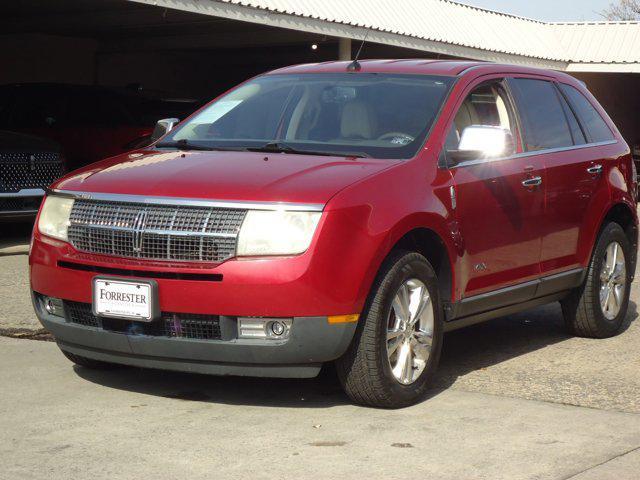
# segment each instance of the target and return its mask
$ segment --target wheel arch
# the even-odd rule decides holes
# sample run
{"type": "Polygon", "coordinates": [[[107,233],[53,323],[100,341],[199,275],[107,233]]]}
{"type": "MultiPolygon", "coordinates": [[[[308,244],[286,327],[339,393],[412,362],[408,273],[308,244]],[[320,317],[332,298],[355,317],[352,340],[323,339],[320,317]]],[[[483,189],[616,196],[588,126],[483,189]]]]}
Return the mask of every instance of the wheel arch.
{"type": "Polygon", "coordinates": [[[424,256],[429,262],[435,271],[438,279],[438,284],[440,296],[443,302],[450,302],[452,298],[453,286],[453,270],[451,261],[445,243],[434,230],[424,227],[418,227],[409,231],[396,241],[389,253],[399,250],[403,250],[414,251],[424,256]]]}
{"type": "Polygon", "coordinates": [[[434,269],[438,277],[439,293],[444,305],[452,301],[455,290],[455,260],[457,253],[452,236],[448,237],[444,232],[451,231],[451,229],[445,229],[445,223],[439,224],[437,219],[430,214],[407,218],[397,224],[394,228],[390,230],[370,266],[370,272],[362,287],[364,291],[365,298],[368,298],[375,279],[378,275],[386,258],[398,250],[414,251],[425,256],[434,269]]]}
{"type": "MultiPolygon", "coordinates": [[[[627,202],[619,202],[614,204],[607,210],[600,223],[597,234],[592,243],[595,245],[595,243],[605,225],[611,222],[619,224],[624,231],[632,248],[632,272],[635,272],[635,267],[637,259],[638,235],[638,230],[637,213],[629,206],[627,202]]],[[[592,253],[594,247],[592,245],[592,253]]]]}

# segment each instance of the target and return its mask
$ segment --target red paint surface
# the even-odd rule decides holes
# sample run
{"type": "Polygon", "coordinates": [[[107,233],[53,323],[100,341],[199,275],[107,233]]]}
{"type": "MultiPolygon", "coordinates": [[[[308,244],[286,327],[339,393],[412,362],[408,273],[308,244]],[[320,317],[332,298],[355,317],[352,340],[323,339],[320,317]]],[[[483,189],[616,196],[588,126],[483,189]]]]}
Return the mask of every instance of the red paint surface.
{"type": "MultiPolygon", "coordinates": [[[[521,282],[540,276],[587,265],[596,236],[605,215],[615,204],[624,204],[636,216],[631,186],[629,149],[613,125],[617,144],[544,154],[449,170],[438,166],[438,158],[453,116],[470,87],[492,76],[535,76],[568,83],[585,92],[583,85],[567,75],[527,68],[476,63],[415,60],[362,62],[362,72],[386,72],[460,75],[423,149],[413,159],[399,161],[234,152],[187,152],[146,150],[124,154],[71,173],[54,187],[65,190],[247,201],[276,201],[325,204],[325,209],[309,251],[297,257],[230,260],[218,265],[187,265],[127,260],[81,254],[68,245],[44,239],[37,232],[30,259],[32,288],[43,294],[89,303],[93,273],[57,268],[59,260],[117,268],[222,273],[222,282],[159,280],[161,307],[164,311],[257,316],[298,316],[347,314],[360,312],[382,261],[401,237],[415,228],[428,228],[437,234],[446,246],[453,273],[452,301],[521,282]],[[543,176],[543,186],[532,191],[522,187],[521,181],[534,175],[543,176]],[[586,167],[602,162],[605,172],[596,176],[586,174],[586,167]],[[452,210],[449,187],[456,187],[458,208],[452,210]],[[477,263],[486,263],[486,271],[473,269],[477,263]]],[[[291,73],[344,71],[346,62],[294,67],[277,71],[291,73]]]]}

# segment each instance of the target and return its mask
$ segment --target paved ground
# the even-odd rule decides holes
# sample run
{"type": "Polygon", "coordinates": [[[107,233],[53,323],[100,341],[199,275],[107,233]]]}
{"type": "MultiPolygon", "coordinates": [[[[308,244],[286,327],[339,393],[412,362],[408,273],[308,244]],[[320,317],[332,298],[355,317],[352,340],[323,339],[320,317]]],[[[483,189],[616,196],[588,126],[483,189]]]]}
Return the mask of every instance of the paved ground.
{"type": "Polygon", "coordinates": [[[38,330],[41,326],[35,317],[31,304],[28,275],[27,271],[28,265],[28,257],[24,254],[12,255],[0,256],[0,304],[3,306],[0,309],[0,331],[7,329],[38,330]]]}
{"type": "Polygon", "coordinates": [[[137,370],[95,372],[73,367],[57,352],[54,343],[0,338],[0,384],[6,387],[0,400],[0,478],[5,479],[212,479],[314,478],[333,479],[389,478],[470,479],[636,479],[640,461],[640,415],[571,406],[451,389],[437,392],[421,405],[398,411],[384,411],[350,406],[329,377],[307,381],[262,380],[208,377],[137,370]]]}
{"type": "Polygon", "coordinates": [[[27,253],[29,244],[29,238],[32,227],[32,222],[20,222],[18,223],[0,223],[0,256],[12,254],[27,253]]]}
{"type": "MultiPolygon", "coordinates": [[[[33,478],[123,479],[154,478],[353,478],[534,479],[619,480],[640,478],[640,322],[636,321],[640,290],[635,283],[625,333],[609,340],[576,339],[564,335],[558,306],[549,306],[448,334],[439,375],[431,397],[420,405],[400,411],[383,411],[350,406],[330,372],[315,380],[293,381],[220,378],[129,369],[112,372],[92,372],[71,366],[51,342],[0,338],[0,479],[33,478]]],[[[27,295],[26,255],[0,256],[0,330],[38,330],[27,295]]]]}

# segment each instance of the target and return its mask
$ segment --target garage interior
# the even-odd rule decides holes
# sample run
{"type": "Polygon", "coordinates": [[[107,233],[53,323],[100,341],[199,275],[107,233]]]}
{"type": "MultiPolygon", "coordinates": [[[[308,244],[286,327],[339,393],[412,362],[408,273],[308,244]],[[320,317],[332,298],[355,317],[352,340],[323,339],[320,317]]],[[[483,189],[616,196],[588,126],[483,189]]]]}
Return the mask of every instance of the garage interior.
{"type": "MultiPolygon", "coordinates": [[[[130,86],[178,98],[210,99],[241,81],[261,72],[290,64],[324,61],[347,57],[359,47],[359,41],[351,41],[298,30],[286,29],[123,0],[23,0],[4,4],[0,27],[3,48],[0,52],[0,84],[43,82],[100,85],[118,87],[130,86]]],[[[640,145],[640,96],[633,93],[640,91],[640,73],[577,72],[572,74],[586,83],[610,114],[631,146],[640,145]]],[[[453,58],[436,53],[368,42],[362,53],[362,58],[453,58]]]]}
{"type": "MultiPolygon", "coordinates": [[[[215,17],[120,0],[57,0],[53,2],[38,0],[24,0],[3,6],[4,14],[0,20],[3,49],[0,53],[0,61],[4,67],[0,73],[0,84],[32,82],[57,82],[121,87],[134,84],[146,89],[177,96],[208,99],[242,81],[259,73],[290,64],[336,60],[339,54],[339,39],[320,35],[215,17]]],[[[429,58],[436,55],[389,46],[368,44],[362,54],[368,58],[417,57],[429,58]]]]}

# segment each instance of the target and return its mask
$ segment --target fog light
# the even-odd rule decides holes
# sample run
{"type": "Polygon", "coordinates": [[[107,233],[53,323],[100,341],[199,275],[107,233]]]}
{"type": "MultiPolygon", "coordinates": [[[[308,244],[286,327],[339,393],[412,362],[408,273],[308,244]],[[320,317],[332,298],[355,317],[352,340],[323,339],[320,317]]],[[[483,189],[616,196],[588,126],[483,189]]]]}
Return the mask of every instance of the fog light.
{"type": "Polygon", "coordinates": [[[256,318],[240,317],[238,320],[238,337],[246,339],[280,340],[288,338],[290,333],[292,323],[292,319],[256,318]]]}
{"type": "Polygon", "coordinates": [[[43,303],[45,311],[51,315],[60,317],[64,317],[64,308],[62,300],[57,298],[51,297],[43,297],[43,303]]]}
{"type": "Polygon", "coordinates": [[[284,324],[278,321],[275,321],[271,323],[271,327],[270,327],[273,334],[277,336],[280,336],[285,332],[285,328],[284,324]]]}

